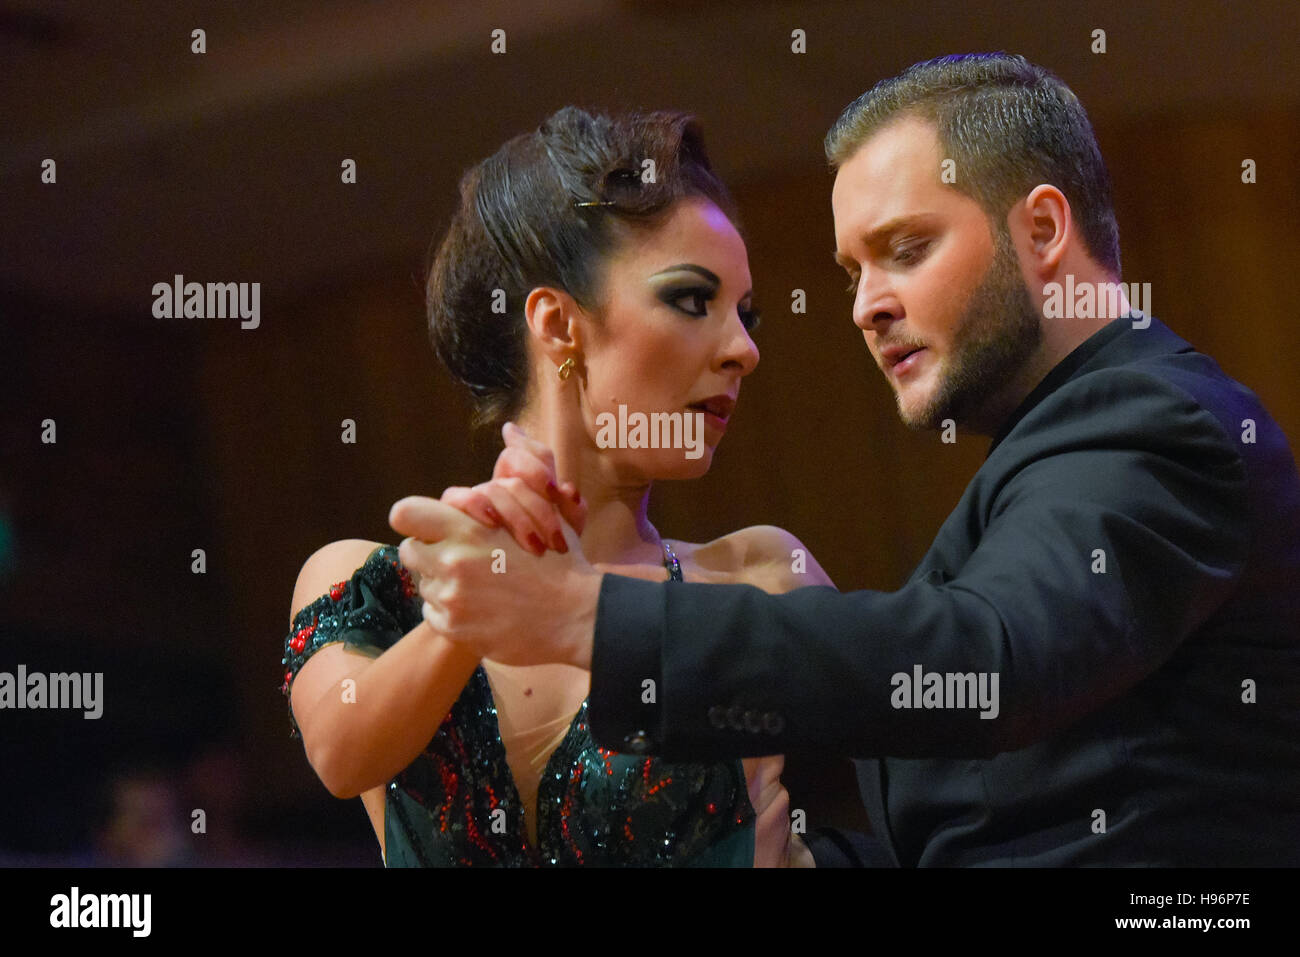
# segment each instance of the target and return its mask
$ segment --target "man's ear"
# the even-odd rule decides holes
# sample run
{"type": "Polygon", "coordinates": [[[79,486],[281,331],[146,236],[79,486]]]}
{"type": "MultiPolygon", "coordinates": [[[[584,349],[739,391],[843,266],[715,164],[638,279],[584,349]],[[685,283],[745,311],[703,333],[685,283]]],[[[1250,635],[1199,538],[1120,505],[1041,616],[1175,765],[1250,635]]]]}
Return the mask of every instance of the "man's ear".
{"type": "Polygon", "coordinates": [[[1041,184],[1030,191],[1023,202],[1012,207],[1008,220],[1008,226],[1016,246],[1025,256],[1026,266],[1042,278],[1049,279],[1057,272],[1072,240],[1075,228],[1068,200],[1058,188],[1049,184],[1041,184]]]}
{"type": "Polygon", "coordinates": [[[542,286],[532,289],[525,300],[524,313],[530,334],[539,351],[557,366],[581,350],[580,308],[571,295],[557,287],[542,286]]]}

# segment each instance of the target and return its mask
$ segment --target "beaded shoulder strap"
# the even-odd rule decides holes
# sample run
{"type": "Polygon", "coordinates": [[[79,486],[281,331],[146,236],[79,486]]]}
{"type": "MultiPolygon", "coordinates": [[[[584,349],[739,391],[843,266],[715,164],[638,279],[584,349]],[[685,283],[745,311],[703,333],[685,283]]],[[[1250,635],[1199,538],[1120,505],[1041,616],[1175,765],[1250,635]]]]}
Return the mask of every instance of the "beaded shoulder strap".
{"type": "Polygon", "coordinates": [[[667,540],[661,540],[664,553],[664,564],[669,573],[671,581],[683,582],[683,578],[680,563],[667,540]]]}

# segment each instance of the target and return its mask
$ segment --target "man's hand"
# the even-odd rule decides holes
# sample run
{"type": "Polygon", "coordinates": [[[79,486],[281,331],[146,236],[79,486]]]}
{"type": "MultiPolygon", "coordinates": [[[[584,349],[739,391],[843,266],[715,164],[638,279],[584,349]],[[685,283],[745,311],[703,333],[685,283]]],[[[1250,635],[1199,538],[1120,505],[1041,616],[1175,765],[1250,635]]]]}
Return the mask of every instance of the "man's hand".
{"type": "Polygon", "coordinates": [[[524,551],[503,531],[490,529],[452,506],[432,499],[412,496],[396,502],[388,518],[395,531],[409,537],[400,544],[399,555],[404,566],[419,576],[419,593],[425,602],[424,615],[436,632],[471,648],[477,655],[508,665],[564,663],[590,670],[596,607],[602,575],[586,561],[576,534],[567,523],[560,523],[568,553],[547,552],[539,558],[524,551]]]}

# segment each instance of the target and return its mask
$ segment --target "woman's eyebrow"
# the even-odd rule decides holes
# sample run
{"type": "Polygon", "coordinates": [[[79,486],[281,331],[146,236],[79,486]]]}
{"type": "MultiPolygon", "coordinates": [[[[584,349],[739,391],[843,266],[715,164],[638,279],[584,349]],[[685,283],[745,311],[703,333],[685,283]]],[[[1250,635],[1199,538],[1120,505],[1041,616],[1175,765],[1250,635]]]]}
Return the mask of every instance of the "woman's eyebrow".
{"type": "Polygon", "coordinates": [[[721,285],[721,280],[716,274],[704,267],[687,263],[671,266],[653,275],[658,276],[673,272],[686,271],[695,273],[706,279],[715,285],[721,285]]]}
{"type": "MultiPolygon", "coordinates": [[[[704,267],[688,263],[671,266],[655,274],[651,278],[657,277],[675,272],[686,271],[694,273],[700,276],[716,286],[722,286],[720,278],[710,270],[704,267]]],[[[753,290],[751,286],[741,297],[742,301],[753,296],[753,290]]]]}

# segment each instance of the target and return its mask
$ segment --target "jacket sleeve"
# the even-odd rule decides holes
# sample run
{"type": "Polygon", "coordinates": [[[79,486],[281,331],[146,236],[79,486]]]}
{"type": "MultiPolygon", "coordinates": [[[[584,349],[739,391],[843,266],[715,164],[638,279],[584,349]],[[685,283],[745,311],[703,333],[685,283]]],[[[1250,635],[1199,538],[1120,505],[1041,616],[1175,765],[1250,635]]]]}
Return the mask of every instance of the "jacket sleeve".
{"type": "Polygon", "coordinates": [[[1045,739],[1133,686],[1162,665],[1228,595],[1247,555],[1246,474],[1242,457],[1216,418],[1183,391],[1154,375],[1129,369],[1090,374],[1066,385],[1036,406],[996,450],[950,520],[976,523],[975,548],[952,561],[934,551],[921,566],[931,570],[893,593],[810,587],[775,596],[748,585],[663,584],[606,575],[598,601],[589,717],[596,740],[608,747],[703,761],[727,757],[824,749],[856,757],[988,757],[1045,739]],[[913,679],[919,674],[984,675],[989,696],[983,707],[926,707],[913,679]],[[656,695],[645,695],[645,679],[655,681],[656,695]]]}

